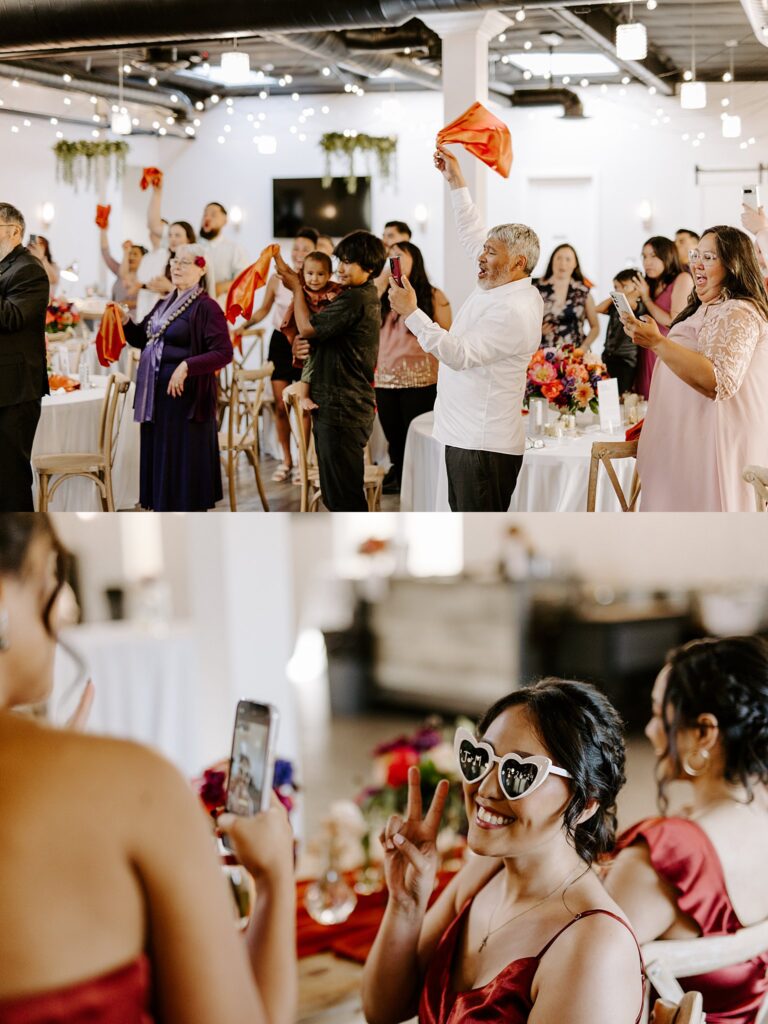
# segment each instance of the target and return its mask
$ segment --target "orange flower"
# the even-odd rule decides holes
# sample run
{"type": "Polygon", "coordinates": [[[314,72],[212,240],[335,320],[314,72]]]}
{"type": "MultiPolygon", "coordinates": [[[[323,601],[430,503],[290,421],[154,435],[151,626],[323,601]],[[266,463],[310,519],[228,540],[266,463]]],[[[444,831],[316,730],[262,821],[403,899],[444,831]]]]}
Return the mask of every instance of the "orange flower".
{"type": "Polygon", "coordinates": [[[564,387],[561,381],[557,380],[542,385],[541,390],[542,396],[549,401],[553,400],[563,391],[564,387]]]}
{"type": "Polygon", "coordinates": [[[591,400],[595,397],[595,392],[589,383],[581,383],[575,388],[574,397],[581,407],[585,408],[591,400]]]}

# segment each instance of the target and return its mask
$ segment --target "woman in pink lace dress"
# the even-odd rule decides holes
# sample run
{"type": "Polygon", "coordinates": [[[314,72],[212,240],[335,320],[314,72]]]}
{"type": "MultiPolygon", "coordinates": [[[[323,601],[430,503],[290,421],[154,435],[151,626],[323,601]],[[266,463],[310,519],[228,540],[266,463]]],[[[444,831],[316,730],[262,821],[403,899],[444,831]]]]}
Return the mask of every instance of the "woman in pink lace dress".
{"type": "Polygon", "coordinates": [[[751,490],[742,478],[743,469],[749,464],[768,465],[768,296],[749,236],[734,227],[718,226],[706,230],[690,260],[696,290],[665,338],[652,318],[622,318],[627,332],[636,344],[654,353],[658,360],[638,449],[638,467],[642,484],[641,507],[643,511],[748,511],[755,508],[751,490]]]}
{"type": "MultiPolygon", "coordinates": [[[[673,322],[687,304],[693,283],[690,275],[682,268],[675,244],[672,240],[663,236],[653,236],[645,242],[642,252],[644,275],[637,275],[635,281],[645,307],[658,326],[660,333],[666,337],[673,322]]],[[[649,349],[640,349],[634,385],[635,391],[647,399],[649,395],[651,380],[656,359],[654,352],[649,349]]]]}

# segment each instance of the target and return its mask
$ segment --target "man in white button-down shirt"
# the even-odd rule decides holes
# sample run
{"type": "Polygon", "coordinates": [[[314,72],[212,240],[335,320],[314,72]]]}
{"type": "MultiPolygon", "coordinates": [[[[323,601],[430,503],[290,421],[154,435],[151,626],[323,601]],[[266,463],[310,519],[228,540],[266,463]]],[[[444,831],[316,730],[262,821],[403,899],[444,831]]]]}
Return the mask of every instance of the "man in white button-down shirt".
{"type": "Polygon", "coordinates": [[[504,224],[485,231],[455,156],[441,146],[435,154],[435,164],[445,177],[450,188],[460,242],[478,265],[477,286],[458,312],[450,331],[440,327],[416,306],[416,295],[405,278],[403,288],[393,283],[389,292],[391,307],[402,316],[423,349],[440,360],[433,436],[444,444],[451,510],[458,511],[507,511],[522,462],[525,443],[524,419],[521,413],[530,358],[540,345],[543,310],[542,298],[529,277],[539,258],[539,240],[533,229],[521,224],[504,224]]]}

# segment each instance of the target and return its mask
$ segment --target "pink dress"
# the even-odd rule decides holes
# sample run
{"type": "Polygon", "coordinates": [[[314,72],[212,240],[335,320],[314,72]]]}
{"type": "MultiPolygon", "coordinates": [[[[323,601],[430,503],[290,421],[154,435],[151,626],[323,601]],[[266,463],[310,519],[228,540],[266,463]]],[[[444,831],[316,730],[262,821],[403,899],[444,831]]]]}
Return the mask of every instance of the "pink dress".
{"type": "MultiPolygon", "coordinates": [[[[641,347],[638,352],[638,357],[634,388],[637,393],[648,399],[650,392],[651,380],[657,357],[652,351],[641,347]]],[[[653,299],[654,304],[663,309],[666,313],[671,315],[672,294],[675,282],[671,282],[664,289],[657,298],[653,299]]],[[[669,334],[670,328],[657,322],[658,329],[665,337],[669,334]]]]}
{"type": "Polygon", "coordinates": [[[753,491],[741,478],[747,464],[768,465],[768,325],[752,304],[745,300],[731,300],[701,305],[694,314],[671,329],[669,337],[677,343],[707,357],[713,365],[716,379],[716,399],[707,398],[674,374],[661,360],[654,373],[647,413],[638,445],[638,468],[642,487],[640,508],[644,511],[754,511],[753,491]]]}

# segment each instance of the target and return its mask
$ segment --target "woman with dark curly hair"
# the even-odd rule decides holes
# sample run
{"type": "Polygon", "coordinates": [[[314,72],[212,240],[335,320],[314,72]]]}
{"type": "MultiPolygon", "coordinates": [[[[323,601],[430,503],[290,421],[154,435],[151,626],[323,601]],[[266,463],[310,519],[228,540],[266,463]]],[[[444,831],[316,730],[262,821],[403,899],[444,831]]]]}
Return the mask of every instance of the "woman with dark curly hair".
{"type": "Polygon", "coordinates": [[[370,1024],[392,1024],[418,1014],[421,1024],[553,1024],[629,1024],[640,1021],[643,998],[642,967],[635,938],[625,917],[590,867],[594,858],[614,845],[616,796],[624,782],[624,750],[621,719],[606,697],[588,684],[546,679],[502,698],[482,717],[475,734],[459,728],[455,744],[469,824],[468,845],[474,855],[427,912],[437,867],[436,837],[449,783],[442,781],[423,821],[418,768],[409,770],[409,799],[405,819],[390,817],[382,836],[389,903],[364,973],[363,1005],[370,1024]]]}
{"type": "MultiPolygon", "coordinates": [[[[768,643],[759,637],[737,637],[715,640],[699,640],[673,651],[657,679],[652,694],[652,716],[645,731],[656,752],[660,810],[666,812],[668,783],[684,779],[692,785],[693,805],[683,814],[641,821],[618,838],[618,853],[607,875],[607,889],[630,918],[641,942],[733,933],[768,917],[768,877],[765,870],[768,829],[768,643]]],[[[701,992],[708,1024],[753,1024],[768,987],[768,952],[751,961],[699,976],[681,979],[682,988],[701,992]]]]}
{"type": "Polygon", "coordinates": [[[642,511],[751,511],[754,507],[753,491],[741,476],[746,465],[768,465],[768,296],[750,237],[735,227],[721,225],[707,228],[690,260],[696,287],[665,338],[653,318],[621,316],[626,332],[642,351],[652,351],[657,358],[647,412],[638,447],[638,468],[642,484],[642,511]]]}

